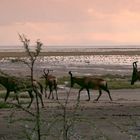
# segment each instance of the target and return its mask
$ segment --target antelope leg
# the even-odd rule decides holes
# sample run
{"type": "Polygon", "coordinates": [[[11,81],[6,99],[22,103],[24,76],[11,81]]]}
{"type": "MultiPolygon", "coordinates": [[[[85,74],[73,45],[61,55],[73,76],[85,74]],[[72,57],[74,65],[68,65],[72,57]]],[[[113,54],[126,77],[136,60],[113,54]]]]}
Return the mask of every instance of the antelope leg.
{"type": "Polygon", "coordinates": [[[38,95],[41,101],[42,107],[43,109],[44,105],[42,97],[42,94],[38,93],[38,95]]]}
{"type": "Polygon", "coordinates": [[[99,95],[95,101],[98,101],[100,97],[102,94],[102,92],[100,88],[99,90],[99,95]]]}
{"type": "Polygon", "coordinates": [[[79,90],[78,99],[79,101],[80,99],[80,93],[84,88],[83,87],[79,90]]]}
{"type": "Polygon", "coordinates": [[[7,90],[7,92],[5,98],[5,103],[6,101],[9,96],[10,91],[7,90]]]}
{"type": "Polygon", "coordinates": [[[108,89],[107,92],[111,101],[112,101],[112,98],[108,89]]]}
{"type": "Polygon", "coordinates": [[[28,91],[29,95],[31,99],[31,100],[28,106],[27,107],[27,108],[31,108],[30,107],[34,99],[34,97],[32,93],[32,91],[28,91]]]}
{"type": "Polygon", "coordinates": [[[89,89],[86,89],[88,94],[88,98],[87,101],[90,101],[90,96],[89,89]]]}

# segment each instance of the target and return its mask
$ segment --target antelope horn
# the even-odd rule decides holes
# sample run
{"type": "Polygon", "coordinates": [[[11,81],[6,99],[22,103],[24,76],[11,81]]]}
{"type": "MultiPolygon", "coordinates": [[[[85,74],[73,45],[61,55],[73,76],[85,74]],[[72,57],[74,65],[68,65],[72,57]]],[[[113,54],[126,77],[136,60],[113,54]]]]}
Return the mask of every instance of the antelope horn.
{"type": "Polygon", "coordinates": [[[135,61],[134,63],[133,61],[133,67],[136,68],[137,68],[137,62],[139,61],[135,61]]]}
{"type": "Polygon", "coordinates": [[[49,72],[49,68],[47,73],[46,74],[46,69],[44,67],[43,71],[46,77],[47,76],[49,72]]]}

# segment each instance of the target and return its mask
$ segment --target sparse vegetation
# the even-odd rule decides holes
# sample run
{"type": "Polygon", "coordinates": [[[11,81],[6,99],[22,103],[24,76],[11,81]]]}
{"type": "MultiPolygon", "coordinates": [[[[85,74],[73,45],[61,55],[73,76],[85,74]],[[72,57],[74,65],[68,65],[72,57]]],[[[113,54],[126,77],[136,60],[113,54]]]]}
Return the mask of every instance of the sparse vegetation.
{"type": "MultiPolygon", "coordinates": [[[[54,101],[49,100],[49,101],[52,106],[47,108],[44,109],[46,110],[41,110],[40,105],[38,98],[38,90],[39,89],[34,86],[34,65],[37,58],[40,52],[41,48],[40,48],[42,44],[41,43],[37,41],[37,47],[35,51],[35,52],[30,50],[29,47],[29,40],[24,37],[26,36],[20,36],[20,38],[24,45],[25,49],[30,61],[26,62],[25,60],[17,60],[27,65],[30,69],[31,73],[29,78],[32,84],[32,86],[36,99],[35,106],[36,107],[30,110],[26,108],[24,108],[23,104],[27,104],[27,101],[25,100],[24,99],[30,97],[22,91],[19,95],[19,97],[23,99],[21,102],[22,106],[14,103],[8,103],[8,104],[1,102],[0,104],[0,108],[13,108],[10,110],[15,111],[10,117],[12,118],[20,109],[20,114],[19,112],[21,118],[14,119],[10,122],[15,122],[15,121],[23,123],[24,127],[24,133],[23,131],[26,140],[36,140],[34,139],[41,140],[45,140],[50,138],[67,140],[75,139],[80,140],[85,138],[86,140],[86,136],[82,137],[82,135],[80,135],[80,129],[86,133],[92,133],[87,131],[88,127],[93,126],[92,129],[94,131],[95,135],[94,133],[93,139],[109,139],[104,133],[100,132],[99,128],[100,124],[96,129],[96,126],[93,124],[97,122],[97,117],[100,121],[98,122],[106,121],[107,119],[108,123],[110,120],[108,119],[109,113],[106,113],[106,111],[110,111],[110,106],[106,108],[104,106],[102,107],[98,106],[98,108],[94,108],[95,114],[93,112],[93,108],[86,108],[83,103],[85,103],[85,102],[72,99],[72,105],[69,100],[70,91],[66,91],[65,98],[58,100],[59,101],[53,100],[54,101]],[[24,116],[25,114],[22,117],[22,113],[21,109],[22,110],[27,113],[27,117],[24,116]],[[88,116],[84,114],[89,109],[88,116]],[[103,116],[100,115],[101,111],[103,114],[103,116]],[[95,133],[98,131],[98,134],[95,133]],[[86,111],[83,113],[82,111],[86,111]],[[105,110],[104,112],[102,111],[105,110]],[[85,124],[86,121],[86,126],[85,124]]],[[[114,75],[109,74],[107,75],[102,75],[97,78],[104,78],[108,83],[109,89],[121,89],[136,88],[140,88],[140,84],[138,83],[137,83],[133,86],[131,86],[130,81],[130,76],[114,75]]],[[[58,85],[64,85],[70,87],[70,79],[69,75],[67,76],[59,77],[58,80],[58,85]]],[[[0,85],[1,95],[0,93],[0,98],[4,98],[5,94],[3,90],[6,90],[1,86],[0,85]]],[[[110,119],[114,119],[113,117],[118,115],[111,114],[110,119]]],[[[15,95],[12,93],[9,98],[15,98],[15,95]]],[[[44,84],[44,81],[41,79],[38,83],[44,84]]],[[[20,136],[20,139],[24,139],[23,136],[20,136]]],[[[91,102],[90,103],[94,105],[96,104],[92,102],[91,102]]],[[[74,87],[79,88],[77,84],[76,86],[74,87]]],[[[118,108],[121,108],[121,104],[120,107],[118,104],[118,108]]],[[[24,82],[29,82],[28,80],[24,82]]],[[[134,114],[138,115],[139,118],[139,114],[134,114]]],[[[112,104],[114,103],[110,103],[108,104],[112,104]]],[[[48,106],[48,104],[44,105],[48,106]]],[[[126,115],[121,115],[124,116],[126,115]]]]}
{"type": "Polygon", "coordinates": [[[0,102],[0,109],[8,108],[12,108],[13,106],[8,104],[4,102],[0,102]]]}
{"type": "MultiPolygon", "coordinates": [[[[127,75],[124,76],[120,75],[114,75],[109,74],[105,75],[98,76],[99,78],[103,78],[107,80],[108,82],[109,89],[131,89],[140,88],[140,83],[138,82],[134,85],[132,87],[131,82],[131,77],[127,75]]],[[[68,80],[70,80],[69,76],[62,76],[64,77],[59,77],[58,80],[58,84],[65,84],[66,80],[68,82],[68,86],[70,86],[70,81],[68,80]]],[[[77,85],[75,85],[75,88],[79,88],[79,86],[77,85]]]]}

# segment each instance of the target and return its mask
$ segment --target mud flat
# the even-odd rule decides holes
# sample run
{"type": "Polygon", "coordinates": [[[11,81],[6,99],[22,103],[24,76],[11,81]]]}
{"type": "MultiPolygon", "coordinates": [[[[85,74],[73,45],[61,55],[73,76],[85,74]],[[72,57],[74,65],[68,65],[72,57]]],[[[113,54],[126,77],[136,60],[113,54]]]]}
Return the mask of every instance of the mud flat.
{"type": "MultiPolygon", "coordinates": [[[[91,101],[87,102],[87,95],[84,90],[81,94],[81,100],[78,108],[75,115],[80,121],[75,122],[75,125],[73,129],[73,135],[72,139],[75,140],[76,138],[82,140],[94,140],[92,139],[99,140],[139,140],[140,138],[140,89],[135,89],[131,90],[125,89],[123,90],[111,90],[111,94],[114,100],[114,101],[110,102],[108,96],[104,91],[102,96],[98,102],[93,101],[98,95],[98,91],[94,91],[94,94],[91,94],[91,101]]],[[[1,109],[0,112],[0,139],[13,140],[18,140],[17,135],[22,136],[23,128],[23,124],[28,126],[28,123],[16,122],[12,124],[8,123],[7,117],[11,114],[9,109],[1,109]]],[[[42,116],[45,120],[49,121],[55,116],[62,113],[62,109],[58,103],[54,100],[49,100],[44,98],[45,107],[42,111],[42,116]]],[[[77,102],[76,97],[77,99],[77,89],[73,89],[70,94],[67,113],[72,114],[73,112],[73,107],[77,102]]],[[[63,124],[59,122],[54,126],[52,133],[57,135],[59,131],[63,124]]],[[[59,98],[61,103],[63,103],[66,96],[65,90],[59,90],[59,98]]],[[[22,111],[18,109],[15,114],[15,117],[27,117],[27,114],[22,111]]],[[[49,140],[58,140],[58,138],[49,136],[49,140]]],[[[45,133],[47,133],[47,124],[42,130],[45,133]]],[[[31,110],[35,109],[33,105],[31,110]]]]}

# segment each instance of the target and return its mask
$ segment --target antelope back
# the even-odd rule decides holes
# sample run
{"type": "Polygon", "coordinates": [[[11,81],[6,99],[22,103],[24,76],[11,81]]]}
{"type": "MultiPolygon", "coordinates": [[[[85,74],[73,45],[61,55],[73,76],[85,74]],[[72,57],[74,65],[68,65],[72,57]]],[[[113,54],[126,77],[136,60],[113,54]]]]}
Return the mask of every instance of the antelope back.
{"type": "Polygon", "coordinates": [[[101,87],[105,88],[107,83],[106,81],[100,78],[88,77],[87,77],[85,81],[85,82],[87,86],[87,87],[97,89],[103,88],[101,87]]]}

